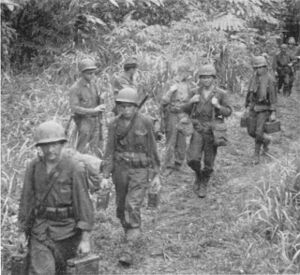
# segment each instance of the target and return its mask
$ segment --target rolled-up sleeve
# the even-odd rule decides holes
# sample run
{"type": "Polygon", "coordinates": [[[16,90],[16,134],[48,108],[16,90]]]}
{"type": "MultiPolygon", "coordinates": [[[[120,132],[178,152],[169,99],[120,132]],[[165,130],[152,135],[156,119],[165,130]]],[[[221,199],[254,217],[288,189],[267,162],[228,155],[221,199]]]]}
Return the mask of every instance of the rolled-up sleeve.
{"type": "Polygon", "coordinates": [[[77,165],[74,170],[72,175],[73,183],[73,188],[72,192],[74,213],[76,223],[77,223],[76,227],[82,230],[87,231],[91,231],[93,227],[94,220],[93,205],[88,193],[88,185],[84,168],[79,165],[77,165]]]}

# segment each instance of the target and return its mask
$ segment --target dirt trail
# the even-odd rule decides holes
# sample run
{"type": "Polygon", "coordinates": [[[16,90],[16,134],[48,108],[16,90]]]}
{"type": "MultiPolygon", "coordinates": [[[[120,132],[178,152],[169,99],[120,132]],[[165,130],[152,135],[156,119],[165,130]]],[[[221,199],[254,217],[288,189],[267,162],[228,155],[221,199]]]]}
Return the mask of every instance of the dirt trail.
{"type": "Polygon", "coordinates": [[[229,146],[219,149],[215,172],[210,183],[208,195],[204,200],[196,197],[192,190],[193,175],[191,170],[185,166],[181,172],[175,172],[169,176],[164,184],[160,207],[156,210],[143,210],[143,226],[144,238],[140,241],[135,258],[135,265],[127,269],[117,265],[117,259],[123,234],[118,222],[114,217],[114,207],[112,202],[107,213],[98,213],[98,222],[95,234],[96,249],[101,256],[101,271],[105,274],[172,274],[221,273],[260,273],[273,272],[265,262],[267,255],[258,253],[259,247],[253,248],[253,235],[239,221],[240,214],[244,212],[246,201],[255,195],[254,186],[260,184],[259,180],[265,175],[267,171],[279,161],[283,161],[287,153],[292,152],[294,142],[299,142],[300,132],[300,94],[295,93],[289,98],[279,97],[279,105],[278,116],[281,121],[283,129],[281,133],[273,135],[273,143],[270,148],[271,157],[262,158],[262,165],[254,167],[251,163],[251,157],[253,153],[253,140],[246,134],[246,130],[239,127],[239,120],[242,113],[242,105],[243,99],[237,96],[232,100],[235,102],[234,113],[228,121],[229,131],[231,142],[229,146]]]}

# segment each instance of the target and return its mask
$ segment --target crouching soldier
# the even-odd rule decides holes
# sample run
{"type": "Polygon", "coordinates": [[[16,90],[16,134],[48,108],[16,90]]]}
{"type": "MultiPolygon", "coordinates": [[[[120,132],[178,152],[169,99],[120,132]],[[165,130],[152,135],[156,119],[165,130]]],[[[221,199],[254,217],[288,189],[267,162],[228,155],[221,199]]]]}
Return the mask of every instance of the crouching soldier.
{"type": "Polygon", "coordinates": [[[200,198],[205,197],[207,192],[207,186],[214,168],[214,163],[217,153],[217,149],[218,145],[216,144],[213,132],[213,124],[216,119],[224,122],[224,117],[228,117],[232,112],[227,96],[226,92],[220,89],[215,86],[216,71],[213,65],[208,64],[201,67],[198,74],[199,80],[199,87],[197,92],[183,108],[183,110],[189,114],[192,120],[194,128],[187,154],[187,163],[195,173],[194,189],[200,198]],[[201,170],[202,155],[204,166],[201,170]]]}
{"type": "MultiPolygon", "coordinates": [[[[119,114],[111,123],[108,128],[108,138],[103,161],[103,180],[101,185],[104,189],[106,183],[108,184],[108,178],[112,175],[113,184],[115,185],[116,195],[116,213],[125,232],[126,239],[129,247],[140,237],[141,231],[141,212],[140,212],[147,188],[151,185],[160,185],[159,174],[159,169],[160,163],[154,136],[153,128],[151,120],[138,112],[138,103],[139,99],[137,91],[132,88],[125,88],[120,90],[116,99],[116,103],[118,106],[119,114]]],[[[119,261],[124,264],[131,264],[132,260],[132,255],[128,252],[122,254],[119,261]]]]}
{"type": "Polygon", "coordinates": [[[33,160],[26,169],[25,178],[20,201],[18,221],[20,229],[22,232],[19,242],[25,244],[25,238],[29,238],[28,246],[29,250],[29,274],[65,274],[66,270],[66,261],[71,258],[75,257],[77,253],[86,253],[90,252],[90,233],[93,223],[93,210],[92,203],[89,197],[87,184],[84,167],[68,156],[63,153],[64,144],[67,140],[65,136],[65,132],[62,126],[53,121],[49,121],[39,125],[36,130],[35,135],[35,145],[41,149],[42,154],[33,160]]]}
{"type": "Polygon", "coordinates": [[[264,129],[265,123],[269,120],[275,120],[275,105],[277,101],[277,97],[276,86],[274,78],[269,74],[266,61],[263,56],[256,56],[253,61],[254,74],[250,82],[246,99],[245,105],[246,111],[249,115],[247,130],[249,135],[255,139],[254,164],[258,164],[260,160],[260,151],[263,146],[263,152],[266,153],[269,149],[270,140],[264,133],[264,129]]]}

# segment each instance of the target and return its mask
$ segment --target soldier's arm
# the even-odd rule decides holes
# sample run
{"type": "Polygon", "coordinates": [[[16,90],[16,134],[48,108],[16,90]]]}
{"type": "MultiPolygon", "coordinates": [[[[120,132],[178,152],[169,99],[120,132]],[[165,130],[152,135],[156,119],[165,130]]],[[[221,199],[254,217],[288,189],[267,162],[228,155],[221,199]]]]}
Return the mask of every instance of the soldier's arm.
{"type": "Polygon", "coordinates": [[[232,112],[232,107],[231,109],[229,98],[227,94],[228,93],[222,92],[220,104],[221,105],[219,109],[220,114],[225,117],[226,117],[230,116],[232,112]]]}
{"type": "Polygon", "coordinates": [[[73,168],[72,175],[73,184],[72,185],[72,199],[74,215],[76,223],[76,228],[77,228],[83,231],[91,231],[93,226],[93,218],[94,216],[92,203],[88,191],[88,186],[86,174],[84,167],[78,163],[76,163],[73,168]]]}
{"type": "Polygon", "coordinates": [[[69,99],[70,103],[71,111],[75,114],[84,115],[93,114],[97,114],[98,112],[99,111],[94,108],[89,108],[81,107],[80,104],[79,95],[79,91],[75,88],[71,88],[70,91],[70,96],[69,94],[70,101],[69,99]]]}
{"type": "Polygon", "coordinates": [[[161,101],[161,105],[164,106],[168,105],[170,103],[171,99],[172,96],[177,89],[177,87],[175,83],[174,86],[173,84],[170,88],[162,98],[161,101]]]}
{"type": "Polygon", "coordinates": [[[277,95],[276,85],[275,80],[271,79],[269,82],[268,88],[269,92],[269,96],[270,108],[271,111],[276,111],[277,95]]]}
{"type": "Polygon", "coordinates": [[[35,161],[32,161],[27,167],[25,173],[23,186],[22,188],[20,201],[19,205],[18,220],[19,230],[26,233],[30,231],[31,230],[30,225],[30,220],[32,217],[34,209],[35,204],[34,185],[33,187],[34,179],[34,171],[35,161]]]}
{"type": "Polygon", "coordinates": [[[158,172],[159,174],[160,165],[160,161],[157,149],[157,145],[155,139],[154,133],[153,124],[150,120],[146,120],[146,125],[148,133],[148,137],[149,141],[148,144],[148,148],[152,162],[153,167],[157,174],[158,172]]]}
{"type": "Polygon", "coordinates": [[[116,122],[115,123],[115,120],[108,125],[108,134],[107,143],[105,149],[104,156],[102,164],[103,176],[105,178],[109,178],[113,168],[113,162],[114,146],[115,132],[115,128],[114,126],[116,122]]]}

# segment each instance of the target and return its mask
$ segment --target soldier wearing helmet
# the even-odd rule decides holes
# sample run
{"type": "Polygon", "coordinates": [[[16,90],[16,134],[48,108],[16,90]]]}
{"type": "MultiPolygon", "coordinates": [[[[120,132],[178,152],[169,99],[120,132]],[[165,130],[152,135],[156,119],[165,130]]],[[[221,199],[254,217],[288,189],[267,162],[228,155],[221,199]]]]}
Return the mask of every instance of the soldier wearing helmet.
{"type": "Polygon", "coordinates": [[[114,95],[117,96],[118,92],[122,89],[126,87],[137,88],[137,84],[134,79],[134,76],[138,67],[137,60],[135,57],[131,57],[127,59],[126,59],[123,66],[124,71],[120,74],[114,77],[113,84],[114,95]]]}
{"type": "Polygon", "coordinates": [[[255,143],[254,158],[253,160],[254,164],[258,164],[260,160],[260,151],[263,146],[263,154],[267,153],[269,149],[270,140],[264,133],[264,125],[266,121],[271,120],[275,120],[276,116],[275,115],[276,110],[275,105],[277,101],[277,91],[275,85],[275,80],[268,71],[266,60],[263,56],[256,56],[253,61],[253,65],[254,73],[250,81],[247,94],[245,103],[246,111],[249,117],[248,126],[247,125],[248,134],[255,139],[255,143]]]}
{"type": "Polygon", "coordinates": [[[187,153],[187,163],[195,173],[194,190],[197,195],[201,198],[205,197],[207,193],[207,187],[214,167],[214,163],[217,153],[218,143],[217,145],[213,131],[215,121],[224,122],[224,118],[230,116],[232,112],[227,95],[227,92],[217,87],[215,82],[216,76],[216,70],[214,65],[208,64],[200,67],[197,77],[199,87],[196,94],[190,99],[188,103],[184,105],[183,110],[189,114],[193,124],[194,129],[187,153]],[[202,159],[204,164],[203,168],[201,163],[202,159]]]}
{"type": "Polygon", "coordinates": [[[89,150],[98,155],[100,154],[99,148],[101,147],[102,136],[101,129],[101,114],[105,109],[105,105],[103,104],[103,100],[94,78],[94,73],[97,68],[94,61],[90,59],[85,59],[80,62],[78,66],[81,75],[79,79],[74,83],[70,89],[70,105],[74,120],[76,124],[78,133],[78,138],[76,148],[79,152],[84,153],[88,152],[89,150]]]}
{"type": "Polygon", "coordinates": [[[273,60],[273,69],[275,73],[278,78],[278,92],[280,92],[282,88],[283,90],[283,95],[288,97],[291,93],[293,82],[293,71],[291,66],[292,64],[292,58],[288,51],[288,47],[286,44],[282,44],[280,48],[280,53],[276,54],[273,60]]]}
{"type": "Polygon", "coordinates": [[[187,114],[182,111],[182,106],[187,103],[192,94],[188,79],[191,74],[190,66],[181,63],[177,70],[175,82],[162,98],[161,103],[165,128],[166,140],[166,148],[165,157],[164,170],[167,175],[174,171],[179,170],[185,158],[186,150],[186,136],[191,134],[192,126],[187,114]]]}
{"type": "Polygon", "coordinates": [[[26,239],[29,238],[28,244],[29,248],[30,260],[28,274],[65,274],[66,270],[66,261],[71,258],[75,257],[77,253],[86,253],[90,252],[90,234],[93,224],[93,211],[87,188],[87,182],[85,174],[85,170],[79,162],[64,153],[64,145],[67,140],[65,135],[65,131],[61,125],[53,121],[48,121],[39,125],[36,130],[34,135],[35,145],[41,149],[41,154],[30,162],[26,169],[20,202],[18,220],[21,233],[19,240],[19,245],[26,245],[26,239]]]}
{"type": "Polygon", "coordinates": [[[102,187],[108,183],[107,179],[111,176],[116,189],[116,199],[117,215],[125,232],[127,242],[126,246],[127,250],[120,256],[120,263],[131,264],[131,256],[130,249],[141,233],[141,215],[140,211],[142,206],[146,191],[149,185],[155,186],[160,184],[159,175],[159,171],[160,163],[155,140],[151,119],[139,113],[138,108],[139,99],[137,91],[133,88],[128,87],[120,90],[116,98],[116,104],[118,105],[119,115],[108,125],[108,140],[106,145],[103,163],[103,176],[102,187]]]}

